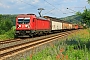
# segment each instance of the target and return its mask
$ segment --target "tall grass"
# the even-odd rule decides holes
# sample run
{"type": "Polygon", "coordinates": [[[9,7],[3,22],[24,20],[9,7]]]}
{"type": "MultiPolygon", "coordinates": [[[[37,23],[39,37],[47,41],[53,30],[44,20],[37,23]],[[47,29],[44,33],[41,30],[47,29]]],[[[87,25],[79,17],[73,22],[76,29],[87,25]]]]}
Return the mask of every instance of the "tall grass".
{"type": "Polygon", "coordinates": [[[90,60],[90,56],[89,58],[90,54],[90,29],[83,29],[85,30],[81,30],[77,32],[72,33],[71,35],[64,40],[61,41],[54,45],[52,44],[49,45],[52,47],[49,47],[40,52],[39,52],[36,54],[30,54],[30,56],[28,56],[27,60],[90,60]]]}

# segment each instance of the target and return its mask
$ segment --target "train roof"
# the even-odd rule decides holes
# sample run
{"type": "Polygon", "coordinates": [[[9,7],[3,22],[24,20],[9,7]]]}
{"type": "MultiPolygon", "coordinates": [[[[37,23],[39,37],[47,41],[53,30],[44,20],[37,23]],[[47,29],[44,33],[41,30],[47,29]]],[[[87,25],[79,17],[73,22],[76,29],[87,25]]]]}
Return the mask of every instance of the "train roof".
{"type": "Polygon", "coordinates": [[[68,23],[72,24],[72,23],[62,20],[61,20],[58,18],[48,16],[44,16],[44,18],[48,18],[53,21],[64,22],[64,23],[68,23]]]}
{"type": "Polygon", "coordinates": [[[49,20],[43,17],[39,17],[34,14],[26,14],[29,15],[35,15],[37,19],[47,20],[49,20]]]}
{"type": "Polygon", "coordinates": [[[37,19],[48,20],[46,18],[40,17],[36,17],[37,19]]]}
{"type": "Polygon", "coordinates": [[[50,21],[51,20],[51,21],[63,22],[63,23],[70,23],[71,25],[72,23],[63,20],[60,20],[59,18],[51,17],[49,16],[38,17],[35,14],[19,14],[18,16],[22,16],[22,15],[28,16],[28,15],[34,15],[37,19],[47,20],[50,21]],[[48,19],[48,18],[50,18],[48,19]],[[49,20],[49,19],[51,19],[49,20]]]}
{"type": "Polygon", "coordinates": [[[20,14],[16,17],[25,16],[29,17],[31,15],[35,16],[35,18],[43,20],[50,20],[43,17],[39,17],[34,14],[20,14]]]}

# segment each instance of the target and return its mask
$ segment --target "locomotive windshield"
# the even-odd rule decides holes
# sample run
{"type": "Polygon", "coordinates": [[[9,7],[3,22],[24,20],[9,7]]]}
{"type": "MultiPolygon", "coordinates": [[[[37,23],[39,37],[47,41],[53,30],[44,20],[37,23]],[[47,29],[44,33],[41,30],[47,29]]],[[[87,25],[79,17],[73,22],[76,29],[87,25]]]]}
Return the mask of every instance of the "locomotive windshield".
{"type": "Polygon", "coordinates": [[[21,24],[28,24],[30,22],[30,18],[18,18],[18,23],[21,24]]]}

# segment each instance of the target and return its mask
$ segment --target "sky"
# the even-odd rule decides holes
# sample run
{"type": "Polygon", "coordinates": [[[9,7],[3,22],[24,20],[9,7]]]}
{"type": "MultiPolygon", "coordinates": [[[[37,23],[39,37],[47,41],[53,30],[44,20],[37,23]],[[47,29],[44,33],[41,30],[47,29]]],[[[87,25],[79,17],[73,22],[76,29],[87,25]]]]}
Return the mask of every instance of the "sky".
{"type": "Polygon", "coordinates": [[[87,9],[90,9],[90,4],[88,4],[87,0],[0,0],[0,14],[31,14],[29,13],[36,14],[38,16],[39,16],[38,12],[41,11],[37,9],[39,8],[43,8],[44,9],[41,14],[44,16],[49,16],[61,18],[61,17],[65,17],[73,15],[77,12],[79,12],[77,11],[83,12],[85,8],[85,5],[87,9]]]}

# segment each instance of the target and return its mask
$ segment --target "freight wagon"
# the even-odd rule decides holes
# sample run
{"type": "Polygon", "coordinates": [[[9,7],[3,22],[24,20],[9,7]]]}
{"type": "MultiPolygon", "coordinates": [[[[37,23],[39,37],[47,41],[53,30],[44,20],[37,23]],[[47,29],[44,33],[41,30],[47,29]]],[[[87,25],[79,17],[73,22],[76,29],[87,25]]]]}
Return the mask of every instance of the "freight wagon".
{"type": "Polygon", "coordinates": [[[63,30],[69,30],[73,28],[72,24],[68,22],[55,18],[47,16],[43,16],[45,17],[43,18],[50,19],[51,23],[52,31],[53,31],[60,30],[58,31],[63,30]]]}
{"type": "Polygon", "coordinates": [[[76,24],[73,24],[69,22],[64,21],[59,19],[47,16],[43,16],[45,17],[43,18],[50,19],[52,25],[50,26],[53,28],[52,31],[55,30],[69,30],[82,28],[84,27],[76,24]],[[59,29],[58,27],[59,25],[59,29]],[[56,24],[56,22],[57,22],[57,23],[56,24]]]}

